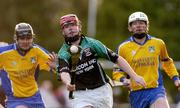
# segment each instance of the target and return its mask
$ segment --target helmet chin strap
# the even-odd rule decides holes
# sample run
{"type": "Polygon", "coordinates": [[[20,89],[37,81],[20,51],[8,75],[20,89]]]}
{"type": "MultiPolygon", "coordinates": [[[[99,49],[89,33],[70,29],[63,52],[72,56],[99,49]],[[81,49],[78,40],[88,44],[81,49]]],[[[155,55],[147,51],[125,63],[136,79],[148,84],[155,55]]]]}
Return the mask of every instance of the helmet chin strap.
{"type": "Polygon", "coordinates": [[[82,35],[77,34],[79,35],[76,35],[72,37],[66,37],[65,35],[65,42],[69,44],[71,44],[73,42],[77,41],[80,37],[82,35]]]}
{"type": "Polygon", "coordinates": [[[133,36],[137,39],[141,39],[145,37],[146,36],[148,35],[146,33],[142,33],[140,34],[133,34],[133,36]]]}

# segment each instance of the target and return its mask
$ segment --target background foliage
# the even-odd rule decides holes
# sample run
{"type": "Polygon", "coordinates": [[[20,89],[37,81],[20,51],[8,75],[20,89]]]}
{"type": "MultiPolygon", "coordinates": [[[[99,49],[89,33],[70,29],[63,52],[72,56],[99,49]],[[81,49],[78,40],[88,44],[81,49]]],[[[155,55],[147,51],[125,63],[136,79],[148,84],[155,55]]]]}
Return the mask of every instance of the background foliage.
{"type": "MultiPolygon", "coordinates": [[[[127,21],[128,17],[132,12],[139,11],[143,11],[148,15],[150,23],[150,29],[149,33],[154,36],[158,37],[162,39],[166,42],[168,51],[170,56],[176,61],[180,61],[180,48],[178,48],[180,44],[179,27],[180,29],[180,0],[150,0],[152,1],[144,0],[98,0],[97,15],[97,32],[95,38],[100,40],[110,48],[115,51],[118,44],[126,39],[131,35],[127,29],[127,21]]],[[[27,22],[31,24],[33,28],[36,35],[36,42],[50,51],[55,51],[56,53],[61,46],[63,41],[59,25],[59,19],[62,15],[66,14],[73,13],[77,14],[82,22],[83,28],[83,33],[86,34],[87,29],[88,7],[88,0],[35,0],[37,1],[29,0],[2,0],[0,4],[0,41],[4,41],[12,44],[13,40],[14,28],[17,23],[22,22],[27,22]]],[[[165,82],[169,92],[173,96],[174,100],[178,91],[174,92],[173,82],[168,83],[170,81],[165,75],[165,82]]],[[[42,79],[45,78],[42,74],[42,79]]]]}

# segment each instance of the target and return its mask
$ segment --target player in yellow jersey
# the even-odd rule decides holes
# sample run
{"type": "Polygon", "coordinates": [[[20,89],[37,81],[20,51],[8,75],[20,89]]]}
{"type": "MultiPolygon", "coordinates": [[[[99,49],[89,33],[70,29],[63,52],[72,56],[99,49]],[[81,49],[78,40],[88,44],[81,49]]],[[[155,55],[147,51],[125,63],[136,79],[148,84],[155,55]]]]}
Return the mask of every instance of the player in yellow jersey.
{"type": "MultiPolygon", "coordinates": [[[[169,106],[166,95],[165,89],[163,85],[163,80],[162,75],[160,71],[160,64],[161,62],[163,68],[168,76],[173,80],[175,85],[179,90],[180,88],[180,84],[179,75],[173,63],[173,61],[168,55],[168,54],[165,43],[161,39],[157,38],[154,37],[148,34],[149,25],[149,21],[147,16],[145,13],[141,12],[134,12],[136,13],[132,13],[129,17],[128,24],[128,28],[132,35],[131,37],[122,43],[121,43],[117,49],[117,53],[128,61],[128,62],[138,75],[142,76],[145,80],[147,82],[147,86],[148,87],[144,88],[140,85],[137,85],[134,81],[130,79],[130,99],[131,107],[134,108],[169,108],[169,106]]],[[[113,77],[114,79],[122,81],[125,85],[129,84],[129,80],[127,79],[127,75],[125,75],[121,69],[115,68],[114,67],[113,77]],[[121,74],[118,72],[121,71],[121,74]]]]}
{"type": "Polygon", "coordinates": [[[2,86],[4,90],[7,97],[7,101],[6,102],[7,108],[26,108],[24,107],[33,108],[45,108],[39,91],[38,88],[37,82],[38,74],[39,70],[45,69],[43,70],[51,71],[54,66],[55,68],[55,59],[53,55],[56,55],[53,53],[54,54],[49,54],[45,49],[33,43],[34,35],[33,30],[30,24],[26,23],[20,23],[15,26],[15,30],[14,37],[15,43],[4,47],[0,48],[0,68],[2,71],[0,72],[2,81],[2,86]]]}
{"type": "MultiPolygon", "coordinates": [[[[4,104],[5,96],[4,91],[1,86],[1,75],[0,77],[0,108],[3,108],[4,104]]],[[[4,42],[0,42],[0,47],[8,46],[8,43],[4,42]]]]}

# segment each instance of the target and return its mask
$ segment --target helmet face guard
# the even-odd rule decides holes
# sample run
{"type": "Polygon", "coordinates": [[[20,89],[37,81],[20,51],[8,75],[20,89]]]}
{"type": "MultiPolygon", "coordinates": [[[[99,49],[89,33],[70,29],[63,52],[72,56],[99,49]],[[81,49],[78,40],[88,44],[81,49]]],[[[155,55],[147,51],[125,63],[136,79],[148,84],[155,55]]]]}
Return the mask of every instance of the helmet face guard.
{"type": "Polygon", "coordinates": [[[28,36],[32,36],[33,38],[34,34],[33,30],[30,24],[24,23],[20,23],[16,25],[15,28],[15,33],[14,34],[15,38],[28,36]]]}
{"type": "Polygon", "coordinates": [[[28,36],[32,36],[31,30],[27,30],[25,31],[17,31],[16,34],[17,37],[28,36]]]}
{"type": "Polygon", "coordinates": [[[76,24],[79,28],[79,33],[78,34],[71,37],[69,37],[64,34],[63,35],[66,42],[69,43],[77,41],[81,36],[80,34],[81,32],[81,26],[80,22],[78,18],[75,14],[69,14],[62,16],[60,19],[60,26],[63,32],[64,27],[69,24],[76,24]]]}
{"type": "Polygon", "coordinates": [[[74,23],[79,24],[79,20],[77,16],[74,14],[69,14],[62,16],[60,19],[60,25],[63,30],[64,25],[71,23],[74,23]]]}

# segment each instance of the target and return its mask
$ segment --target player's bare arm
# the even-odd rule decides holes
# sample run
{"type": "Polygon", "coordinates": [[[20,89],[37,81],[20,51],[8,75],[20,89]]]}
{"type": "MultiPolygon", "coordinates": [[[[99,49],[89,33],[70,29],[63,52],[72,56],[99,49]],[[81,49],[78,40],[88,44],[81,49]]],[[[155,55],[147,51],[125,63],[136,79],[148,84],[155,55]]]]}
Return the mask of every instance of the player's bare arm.
{"type": "Polygon", "coordinates": [[[144,78],[136,74],[129,64],[128,64],[126,60],[120,56],[119,57],[117,60],[118,67],[119,65],[120,67],[121,68],[130,75],[130,77],[134,79],[137,83],[145,87],[146,87],[146,83],[144,79],[142,79],[144,78]]]}
{"type": "Polygon", "coordinates": [[[75,89],[75,85],[73,85],[69,82],[71,82],[71,79],[69,73],[65,72],[63,72],[60,74],[61,78],[61,79],[66,86],[69,91],[74,91],[75,89]]]}

